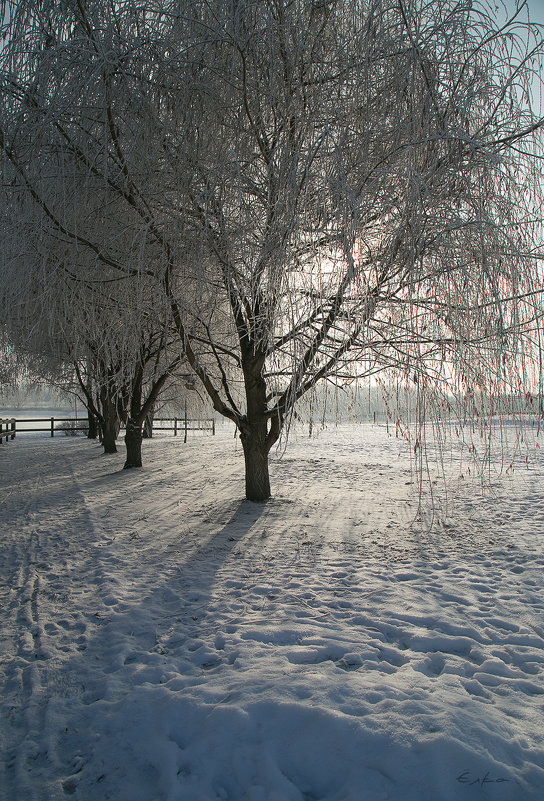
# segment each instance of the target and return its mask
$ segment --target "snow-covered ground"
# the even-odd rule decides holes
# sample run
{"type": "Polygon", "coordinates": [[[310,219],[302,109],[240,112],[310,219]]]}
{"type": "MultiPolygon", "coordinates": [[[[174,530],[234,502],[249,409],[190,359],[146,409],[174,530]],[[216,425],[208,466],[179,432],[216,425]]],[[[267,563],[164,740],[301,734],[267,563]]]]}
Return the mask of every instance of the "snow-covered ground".
{"type": "Polygon", "coordinates": [[[383,428],[364,425],[322,431],[317,439],[295,434],[285,452],[272,459],[273,501],[261,505],[244,502],[240,443],[225,429],[183,442],[168,435],[144,443],[144,470],[122,472],[123,456],[103,457],[99,446],[82,439],[23,437],[0,447],[0,606],[1,749],[0,798],[4,801],[111,800],[116,801],[476,801],[540,801],[544,796],[544,457],[497,479],[490,491],[454,466],[447,481],[448,516],[442,482],[436,483],[434,527],[428,531],[429,511],[417,522],[419,494],[403,444],[383,428]]]}

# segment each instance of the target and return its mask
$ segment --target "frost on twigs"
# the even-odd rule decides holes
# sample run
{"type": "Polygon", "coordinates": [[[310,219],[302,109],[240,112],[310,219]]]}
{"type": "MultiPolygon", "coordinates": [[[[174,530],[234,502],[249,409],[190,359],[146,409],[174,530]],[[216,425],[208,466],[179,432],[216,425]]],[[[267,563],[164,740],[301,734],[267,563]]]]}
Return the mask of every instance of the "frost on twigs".
{"type": "MultiPolygon", "coordinates": [[[[541,292],[539,244],[541,240],[540,118],[530,104],[538,96],[543,47],[540,28],[529,23],[522,3],[509,18],[487,3],[463,5],[450,0],[385,2],[304,3],[188,1],[181,17],[177,5],[111,7],[97,2],[64,5],[48,0],[39,6],[23,0],[5,16],[6,44],[0,54],[1,81],[6,99],[0,117],[3,168],[2,259],[9,335],[15,344],[26,342],[58,369],[69,363],[86,401],[114,437],[122,420],[139,426],[176,372],[194,375],[201,396],[238,427],[245,452],[247,496],[258,500],[269,496],[268,455],[303,398],[320,397],[319,386],[342,387],[356,380],[382,383],[390,400],[399,387],[416,397],[414,448],[432,419],[441,427],[445,406],[461,419],[475,405],[480,419],[521,410],[524,397],[540,398],[541,292]]],[[[412,426],[401,403],[393,411],[401,430],[412,426]]]]}

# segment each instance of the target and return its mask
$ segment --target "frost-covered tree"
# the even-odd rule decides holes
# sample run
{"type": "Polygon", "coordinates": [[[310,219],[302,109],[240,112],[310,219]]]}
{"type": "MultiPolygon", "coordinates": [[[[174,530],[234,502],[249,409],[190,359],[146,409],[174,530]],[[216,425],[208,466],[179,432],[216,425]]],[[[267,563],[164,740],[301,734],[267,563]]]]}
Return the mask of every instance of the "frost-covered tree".
{"type": "Polygon", "coordinates": [[[170,163],[179,175],[189,176],[190,219],[224,308],[229,309],[229,325],[208,329],[209,344],[229,342],[229,349],[216,354],[221,383],[211,385],[195,354],[187,353],[218,411],[236,422],[246,456],[246,496],[257,501],[269,496],[268,454],[298,401],[324,379],[342,383],[350,376],[384,375],[416,386],[421,397],[458,390],[493,398],[521,390],[536,377],[532,360],[539,348],[539,276],[531,245],[540,233],[540,118],[531,111],[531,94],[540,75],[542,35],[519,15],[499,22],[486,4],[463,5],[445,0],[429,4],[418,2],[279,3],[194,3],[192,21],[180,23],[180,41],[191,43],[196,75],[189,108],[194,117],[187,136],[187,106],[181,135],[169,138],[170,163]]]}
{"type": "MultiPolygon", "coordinates": [[[[105,453],[117,453],[116,442],[121,425],[125,427],[126,460],[125,468],[142,466],[141,444],[143,423],[162,391],[175,376],[182,360],[179,348],[173,346],[175,339],[168,323],[158,317],[156,307],[150,312],[144,288],[130,277],[120,279],[116,272],[114,279],[95,268],[91,280],[89,264],[60,265],[57,270],[46,269],[44,284],[35,258],[17,261],[17,267],[28,277],[29,270],[39,306],[28,298],[18,305],[18,319],[10,313],[7,320],[19,354],[24,354],[32,371],[60,389],[77,395],[88,410],[90,423],[96,422],[105,453]]],[[[57,250],[55,241],[46,240],[47,258],[52,259],[57,250]]],[[[31,246],[29,236],[24,247],[31,246]]]]}
{"type": "MultiPolygon", "coordinates": [[[[158,291],[156,273],[160,273],[161,248],[149,234],[149,214],[134,206],[114,122],[108,67],[96,73],[97,49],[77,64],[72,59],[84,42],[92,48],[94,39],[86,21],[84,4],[78,10],[63,4],[46,4],[42,10],[30,4],[7,13],[12,47],[2,52],[5,97],[0,134],[2,147],[5,203],[1,229],[2,271],[6,293],[6,324],[20,351],[31,354],[49,376],[65,383],[75,377],[84,403],[98,423],[105,452],[114,453],[120,425],[126,425],[127,467],[141,466],[141,436],[144,419],[183,358],[179,347],[173,348],[169,311],[158,291]]],[[[145,177],[150,192],[158,192],[158,184],[145,177]]],[[[140,170],[144,165],[141,152],[137,155],[140,170]]],[[[119,113],[126,111],[125,96],[119,113]]],[[[134,114],[129,123],[138,125],[134,114]]]]}
{"type": "Polygon", "coordinates": [[[422,398],[456,390],[492,399],[533,388],[540,340],[539,275],[532,245],[540,234],[540,117],[532,112],[531,98],[540,74],[543,38],[527,20],[522,3],[508,19],[487,3],[356,0],[233,1],[209,0],[128,4],[23,0],[12,5],[2,54],[2,88],[7,100],[1,116],[0,143],[13,185],[11,196],[25,195],[25,219],[93,266],[137,283],[150,278],[179,336],[179,346],[216,410],[237,424],[244,450],[247,498],[260,501],[270,496],[268,456],[300,399],[322,382],[378,375],[412,384],[422,398]],[[92,223],[79,197],[96,192],[92,223]]]}

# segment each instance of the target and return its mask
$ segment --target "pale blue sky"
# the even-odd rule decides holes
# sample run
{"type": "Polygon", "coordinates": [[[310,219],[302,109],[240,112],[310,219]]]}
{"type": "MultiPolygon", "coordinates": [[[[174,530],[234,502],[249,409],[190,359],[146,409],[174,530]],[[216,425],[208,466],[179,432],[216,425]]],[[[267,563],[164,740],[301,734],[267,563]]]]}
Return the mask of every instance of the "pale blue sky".
{"type": "Polygon", "coordinates": [[[530,11],[530,16],[533,21],[544,24],[544,0],[528,0],[528,3],[530,11]]]}

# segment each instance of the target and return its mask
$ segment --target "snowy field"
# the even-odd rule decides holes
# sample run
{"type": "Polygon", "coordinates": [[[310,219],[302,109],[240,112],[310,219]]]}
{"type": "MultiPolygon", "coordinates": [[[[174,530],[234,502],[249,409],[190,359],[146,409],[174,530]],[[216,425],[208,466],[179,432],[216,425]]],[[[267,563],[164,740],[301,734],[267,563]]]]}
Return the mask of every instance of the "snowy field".
{"type": "Polygon", "coordinates": [[[214,437],[197,435],[186,444],[168,435],[144,443],[144,470],[122,471],[124,453],[105,458],[97,445],[80,438],[25,436],[0,447],[0,609],[1,747],[0,798],[4,801],[57,801],[61,799],[134,801],[540,801],[544,796],[544,456],[501,475],[486,492],[464,469],[452,464],[446,499],[443,482],[436,483],[434,526],[428,508],[417,521],[419,494],[403,444],[380,427],[365,425],[326,430],[315,439],[299,434],[272,461],[273,501],[260,505],[244,502],[240,443],[224,428],[214,437]]]}

